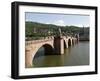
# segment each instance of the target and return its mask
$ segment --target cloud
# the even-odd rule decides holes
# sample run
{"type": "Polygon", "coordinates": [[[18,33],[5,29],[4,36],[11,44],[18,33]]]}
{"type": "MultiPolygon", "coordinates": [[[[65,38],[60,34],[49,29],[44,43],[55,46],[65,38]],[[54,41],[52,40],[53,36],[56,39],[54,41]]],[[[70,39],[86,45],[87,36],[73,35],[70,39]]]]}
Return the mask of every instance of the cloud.
{"type": "Polygon", "coordinates": [[[62,20],[57,20],[59,21],[55,21],[53,24],[60,26],[65,26],[65,22],[62,20]]]}
{"type": "Polygon", "coordinates": [[[48,22],[44,23],[47,24],[51,24],[48,22]]]}
{"type": "Polygon", "coordinates": [[[89,27],[89,25],[85,24],[75,24],[75,26],[82,27],[89,27]]]}
{"type": "Polygon", "coordinates": [[[75,26],[82,27],[83,27],[83,24],[75,24],[75,26]]]}

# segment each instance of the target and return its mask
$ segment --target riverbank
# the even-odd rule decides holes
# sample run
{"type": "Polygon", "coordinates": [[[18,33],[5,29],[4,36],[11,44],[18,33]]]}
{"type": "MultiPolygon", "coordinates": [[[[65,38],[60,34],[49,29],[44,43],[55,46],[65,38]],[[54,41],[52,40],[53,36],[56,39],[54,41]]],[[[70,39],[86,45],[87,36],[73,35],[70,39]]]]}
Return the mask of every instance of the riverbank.
{"type": "Polygon", "coordinates": [[[81,37],[80,36],[79,41],[89,41],[89,37],[81,37]]]}

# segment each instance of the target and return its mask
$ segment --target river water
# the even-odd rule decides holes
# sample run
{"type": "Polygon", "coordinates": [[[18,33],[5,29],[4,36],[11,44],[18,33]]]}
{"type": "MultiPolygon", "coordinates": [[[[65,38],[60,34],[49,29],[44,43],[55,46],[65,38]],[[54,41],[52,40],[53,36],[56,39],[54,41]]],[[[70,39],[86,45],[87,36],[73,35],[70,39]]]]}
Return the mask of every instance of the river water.
{"type": "Polygon", "coordinates": [[[89,65],[89,42],[87,41],[83,42],[79,42],[79,43],[75,45],[70,47],[70,48],[65,49],[65,51],[63,55],[44,55],[44,48],[43,47],[39,49],[40,50],[36,53],[40,56],[34,58],[33,61],[33,67],[54,67],[58,66],[56,67],[61,66],[74,66],[85,65],[89,65]]]}

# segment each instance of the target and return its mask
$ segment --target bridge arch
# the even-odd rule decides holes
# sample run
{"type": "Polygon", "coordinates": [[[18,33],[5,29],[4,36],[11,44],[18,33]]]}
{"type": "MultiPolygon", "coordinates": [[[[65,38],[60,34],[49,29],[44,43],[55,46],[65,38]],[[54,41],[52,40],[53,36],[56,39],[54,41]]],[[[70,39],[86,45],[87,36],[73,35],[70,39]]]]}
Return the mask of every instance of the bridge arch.
{"type": "Polygon", "coordinates": [[[68,48],[68,46],[66,40],[64,40],[64,48],[68,48]]]}
{"type": "Polygon", "coordinates": [[[68,48],[68,41],[66,37],[64,35],[63,40],[64,44],[63,42],[64,45],[64,48],[68,48]]]}
{"type": "Polygon", "coordinates": [[[32,65],[34,57],[39,49],[42,47],[45,47],[43,48],[47,50],[45,51],[47,55],[48,53],[49,55],[52,51],[53,53],[54,46],[53,45],[54,41],[52,40],[45,40],[43,42],[41,41],[40,41],[36,42],[38,41],[31,43],[29,43],[25,48],[25,67],[28,68],[32,67],[33,63],[32,65]]]}
{"type": "Polygon", "coordinates": [[[76,44],[75,43],[75,39],[72,38],[72,45],[76,44]]]}
{"type": "Polygon", "coordinates": [[[68,42],[68,47],[70,47],[72,45],[72,41],[69,37],[68,42]]]}
{"type": "Polygon", "coordinates": [[[52,53],[53,53],[54,48],[53,45],[49,44],[50,43],[46,43],[41,45],[40,45],[35,48],[35,50],[33,50],[32,57],[34,60],[34,57],[40,48],[43,47],[46,55],[47,53],[48,55],[52,53]]]}
{"type": "Polygon", "coordinates": [[[49,55],[53,54],[54,50],[54,48],[49,44],[45,44],[41,46],[37,49],[39,50],[36,50],[35,54],[33,55],[33,59],[36,57],[42,56],[40,55],[38,54],[40,53],[38,53],[41,48],[43,48],[43,50],[44,54],[42,55],[49,55]]]}

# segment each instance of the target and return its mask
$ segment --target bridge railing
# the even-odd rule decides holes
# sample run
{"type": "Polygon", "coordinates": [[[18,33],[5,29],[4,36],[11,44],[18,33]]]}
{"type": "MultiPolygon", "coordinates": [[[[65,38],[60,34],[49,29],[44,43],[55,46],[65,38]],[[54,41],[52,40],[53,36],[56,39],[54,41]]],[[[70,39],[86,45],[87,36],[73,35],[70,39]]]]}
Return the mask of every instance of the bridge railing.
{"type": "MultiPolygon", "coordinates": [[[[47,41],[54,39],[54,36],[49,36],[41,39],[35,40],[33,40],[25,41],[25,45],[27,45],[37,43],[47,41]]],[[[65,36],[61,36],[67,38],[69,38],[67,37],[76,38],[71,35],[67,35],[65,36]]]]}
{"type": "Polygon", "coordinates": [[[25,45],[27,45],[37,43],[47,41],[54,39],[54,37],[52,36],[48,36],[50,37],[46,37],[43,39],[35,40],[25,41],[25,45]]]}

